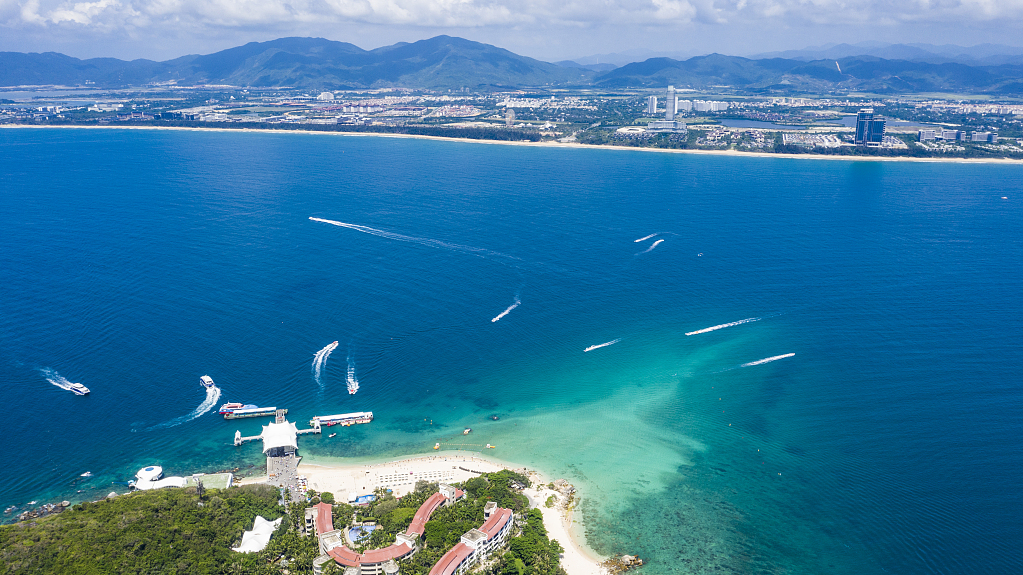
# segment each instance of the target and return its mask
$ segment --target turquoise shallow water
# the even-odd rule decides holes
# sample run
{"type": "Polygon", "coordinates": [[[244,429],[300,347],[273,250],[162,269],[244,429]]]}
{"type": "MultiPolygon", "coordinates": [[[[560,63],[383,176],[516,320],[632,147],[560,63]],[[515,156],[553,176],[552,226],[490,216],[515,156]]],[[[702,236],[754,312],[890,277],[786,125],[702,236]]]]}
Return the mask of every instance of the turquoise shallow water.
{"type": "Polygon", "coordinates": [[[586,540],[599,553],[636,553],[648,560],[645,573],[1003,573],[1023,571],[1018,472],[1023,466],[1020,441],[1023,225],[1023,167],[736,158],[594,150],[572,150],[325,135],[76,130],[2,130],[0,165],[0,393],[7,409],[0,430],[14,456],[0,473],[0,505],[94,496],[119,488],[143,464],[160,463],[172,474],[259,464],[258,446],[231,447],[234,430],[256,434],[262,421],[225,422],[212,412],[193,417],[206,398],[197,377],[210,373],[225,400],[287,407],[300,424],[313,415],[372,409],[377,420],[328,437],[302,437],[299,450],[310,459],[390,457],[463,442],[462,427],[473,426],[472,442],[497,444],[491,455],[568,478],[582,487],[586,540]],[[90,386],[93,395],[79,398],[50,383],[63,378],[90,386]],[[313,355],[336,339],[339,343],[314,378],[313,355]],[[345,391],[350,364],[361,388],[354,397],[345,391]],[[750,318],[756,320],[688,337],[687,333],[750,318]],[[364,227],[354,229],[309,220],[310,216],[364,227]]]}

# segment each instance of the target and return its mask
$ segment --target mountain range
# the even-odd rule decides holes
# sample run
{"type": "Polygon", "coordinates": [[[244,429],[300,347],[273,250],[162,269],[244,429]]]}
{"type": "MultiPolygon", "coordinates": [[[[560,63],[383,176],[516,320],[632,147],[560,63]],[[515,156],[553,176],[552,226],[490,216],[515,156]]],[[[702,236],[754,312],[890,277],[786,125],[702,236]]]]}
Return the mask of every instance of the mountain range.
{"type": "Polygon", "coordinates": [[[134,86],[172,82],[183,85],[224,84],[243,86],[350,89],[402,86],[414,88],[495,87],[535,86],[589,81],[593,71],[564,67],[518,55],[504,49],[455,37],[440,36],[411,43],[400,43],[367,51],[352,44],[316,38],[283,38],[266,42],[255,42],[207,55],[190,55],[163,62],[144,60],[123,61],[111,58],[79,59],[57,53],[30,53],[0,52],[0,85],[77,85],[92,83],[104,87],[134,86]]]}
{"type": "Polygon", "coordinates": [[[255,42],[207,55],[190,55],[162,62],[141,59],[130,61],[107,58],[79,59],[53,52],[43,53],[0,52],[0,86],[51,85],[93,85],[106,88],[160,84],[196,85],[209,84],[313,90],[329,90],[401,87],[420,89],[444,89],[501,90],[528,87],[654,88],[669,85],[700,90],[725,87],[752,93],[837,93],[860,91],[891,94],[929,92],[985,93],[1003,95],[1023,95],[1023,49],[992,45],[971,47],[919,45],[835,45],[747,58],[714,54],[683,59],[655,57],[617,67],[583,58],[550,64],[490,45],[450,36],[438,36],[430,39],[366,50],[349,43],[313,38],[283,38],[266,42],[255,42]]]}

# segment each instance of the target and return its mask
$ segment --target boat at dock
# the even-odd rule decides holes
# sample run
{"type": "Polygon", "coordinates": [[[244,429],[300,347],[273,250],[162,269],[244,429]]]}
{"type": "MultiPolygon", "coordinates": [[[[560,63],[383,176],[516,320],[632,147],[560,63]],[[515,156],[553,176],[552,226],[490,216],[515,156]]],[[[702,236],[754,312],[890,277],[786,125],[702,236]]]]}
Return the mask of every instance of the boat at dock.
{"type": "Polygon", "coordinates": [[[368,423],[372,421],[374,416],[372,412],[355,412],[351,413],[325,416],[315,416],[309,423],[311,427],[322,426],[330,426],[337,425],[348,426],[358,424],[368,423]]]}
{"type": "Polygon", "coordinates": [[[214,382],[210,376],[206,375],[200,377],[200,381],[202,386],[208,389],[212,388],[215,386],[214,382]]]}
{"type": "Polygon", "coordinates": [[[90,390],[85,386],[80,383],[70,383],[68,389],[77,395],[83,396],[89,394],[90,390]]]}
{"type": "MultiPolygon", "coordinates": [[[[247,406],[241,408],[233,409],[223,414],[225,419],[231,419],[257,417],[270,416],[274,416],[277,411],[277,407],[265,407],[247,406]]],[[[287,413],[287,408],[280,411],[287,413]]]]}

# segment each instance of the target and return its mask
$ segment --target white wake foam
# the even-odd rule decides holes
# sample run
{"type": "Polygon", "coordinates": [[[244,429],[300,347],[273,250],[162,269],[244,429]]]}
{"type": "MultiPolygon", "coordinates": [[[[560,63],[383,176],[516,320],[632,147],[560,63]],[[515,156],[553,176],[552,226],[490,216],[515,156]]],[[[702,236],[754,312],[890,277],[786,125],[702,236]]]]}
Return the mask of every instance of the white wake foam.
{"type": "Polygon", "coordinates": [[[314,378],[318,385],[322,386],[321,376],[322,370],[332,351],[336,349],[338,345],[338,341],[334,341],[326,346],[315,354],[311,366],[311,370],[314,378]]]}
{"type": "Polygon", "coordinates": [[[149,430],[151,430],[174,427],[198,418],[211,410],[219,400],[221,396],[221,390],[215,385],[206,389],[206,399],[190,413],[186,415],[171,420],[167,422],[150,427],[149,430]]]}
{"type": "Polygon", "coordinates": [[[686,336],[696,335],[730,327],[736,326],[761,320],[762,318],[757,317],[753,318],[748,318],[741,320],[724,324],[722,324],[699,330],[690,332],[686,332],[686,336]]]}
{"type": "Polygon", "coordinates": [[[633,241],[636,243],[642,242],[655,236],[659,234],[655,233],[654,233],[633,241]]]}
{"type": "Polygon", "coordinates": [[[647,253],[651,251],[660,244],[665,241],[663,239],[659,239],[652,244],[651,245],[648,249],[636,255],[641,255],[647,253]]]}
{"type": "Polygon", "coordinates": [[[491,320],[492,323],[498,321],[507,315],[521,304],[520,298],[516,295],[515,302],[502,312],[491,320]]]}
{"type": "Polygon", "coordinates": [[[597,349],[612,345],[617,343],[621,341],[621,338],[619,338],[614,340],[600,344],[591,346],[585,349],[584,352],[588,352],[597,349]]]}
{"type": "Polygon", "coordinates": [[[351,357],[350,352],[347,360],[348,364],[347,381],[348,393],[353,394],[357,392],[359,388],[359,382],[356,376],[356,369],[355,364],[351,357]]]}
{"type": "Polygon", "coordinates": [[[457,251],[485,257],[492,257],[519,260],[519,258],[491,250],[441,241],[422,237],[408,236],[360,225],[313,217],[309,217],[310,220],[355,230],[364,233],[398,241],[408,242],[435,248],[457,251]]]}
{"type": "Polygon", "coordinates": [[[39,370],[47,381],[56,386],[64,390],[70,390],[72,382],[60,375],[57,371],[50,368],[43,368],[39,370]]]}
{"type": "Polygon", "coordinates": [[[747,363],[741,365],[741,367],[746,367],[759,365],[794,356],[795,352],[781,355],[774,356],[759,360],[747,363]]]}

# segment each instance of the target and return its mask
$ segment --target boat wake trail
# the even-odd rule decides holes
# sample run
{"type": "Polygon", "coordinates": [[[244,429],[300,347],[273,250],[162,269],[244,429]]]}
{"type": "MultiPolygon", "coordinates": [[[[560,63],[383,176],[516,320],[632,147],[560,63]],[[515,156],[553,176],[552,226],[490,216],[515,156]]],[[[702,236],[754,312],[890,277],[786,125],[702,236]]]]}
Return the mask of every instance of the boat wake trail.
{"type": "Polygon", "coordinates": [[[795,352],[781,355],[774,356],[759,360],[743,364],[739,367],[746,367],[759,365],[794,356],[795,352]]]}
{"type": "Polygon", "coordinates": [[[636,255],[641,255],[647,253],[651,251],[664,241],[663,239],[659,239],[652,244],[651,245],[648,249],[642,252],[637,253],[636,255]]]}
{"type": "Polygon", "coordinates": [[[311,369],[314,379],[318,385],[322,387],[321,374],[326,362],[330,355],[338,346],[339,341],[335,341],[320,350],[315,354],[311,365],[311,369]]]}
{"type": "Polygon", "coordinates": [[[753,318],[749,318],[733,322],[722,324],[699,330],[685,333],[686,336],[696,335],[730,327],[736,326],[761,320],[762,318],[757,317],[753,318]]]}
{"type": "Polygon", "coordinates": [[[206,397],[204,401],[189,414],[171,420],[167,422],[150,427],[146,431],[174,427],[198,418],[211,410],[219,400],[221,396],[221,390],[215,385],[206,389],[206,397]]]}
{"type": "Polygon", "coordinates": [[[492,323],[498,321],[507,315],[521,304],[521,301],[517,293],[516,295],[514,303],[498,315],[492,319],[492,323]]]}
{"type": "Polygon", "coordinates": [[[659,234],[655,233],[654,233],[633,241],[637,243],[647,240],[659,234]]]}
{"type": "Polygon", "coordinates": [[[435,248],[456,251],[482,257],[488,257],[511,260],[520,260],[519,258],[487,249],[457,244],[426,238],[404,235],[359,225],[314,217],[309,217],[310,220],[355,230],[364,233],[398,241],[408,242],[435,248]]]}
{"type": "Polygon", "coordinates": [[[617,343],[621,341],[621,338],[619,338],[614,340],[600,344],[591,346],[586,348],[583,352],[588,352],[597,349],[612,345],[617,343]]]}
{"type": "Polygon", "coordinates": [[[43,368],[39,370],[47,381],[56,386],[64,390],[70,390],[72,382],[60,375],[57,371],[50,368],[43,368]]]}
{"type": "Polygon", "coordinates": [[[347,360],[348,365],[347,380],[347,387],[350,394],[354,395],[359,390],[359,382],[356,376],[356,367],[349,351],[349,353],[347,360]]]}

